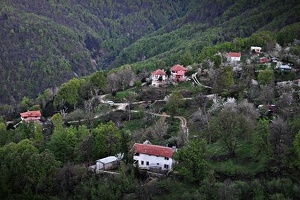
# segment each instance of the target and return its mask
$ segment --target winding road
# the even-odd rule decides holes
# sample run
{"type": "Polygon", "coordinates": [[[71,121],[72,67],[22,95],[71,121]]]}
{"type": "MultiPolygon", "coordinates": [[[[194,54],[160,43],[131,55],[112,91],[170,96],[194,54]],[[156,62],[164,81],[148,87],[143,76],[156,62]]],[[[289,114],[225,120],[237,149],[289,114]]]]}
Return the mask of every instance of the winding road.
{"type": "MultiPolygon", "coordinates": [[[[181,116],[175,116],[173,117],[180,120],[181,128],[183,132],[183,134],[184,142],[188,142],[189,135],[189,131],[187,125],[187,121],[185,117],[181,116]]],[[[129,103],[114,103],[113,105],[118,107],[109,112],[115,112],[113,111],[121,110],[126,111],[127,106],[128,108],[129,103]]],[[[106,104],[111,104],[111,101],[108,101],[104,99],[106,95],[101,95],[101,96],[94,97],[99,100],[99,102],[106,104]]],[[[163,114],[150,112],[144,112],[155,116],[164,117],[171,117],[171,116],[164,113],[163,114]]],[[[137,104],[146,103],[146,101],[141,101],[137,102],[133,102],[132,104],[137,104]]],[[[102,113],[104,114],[94,116],[94,119],[96,119],[108,113],[102,113]]],[[[76,123],[80,121],[78,120],[74,121],[69,121],[69,123],[76,123]]],[[[130,110],[130,112],[140,112],[142,111],[136,110],[130,110]]],[[[164,100],[157,100],[153,103],[155,103],[158,101],[166,101],[164,100]]],[[[87,119],[82,119],[81,122],[86,120],[87,119]]],[[[189,99],[191,98],[186,98],[189,99]]]]}
{"type": "MultiPolygon", "coordinates": [[[[181,124],[181,128],[183,132],[183,134],[184,142],[188,142],[189,135],[189,131],[187,125],[187,121],[185,117],[181,116],[174,116],[174,118],[179,119],[181,124]]],[[[115,104],[113,105],[118,107],[112,111],[118,110],[121,110],[126,111],[126,109],[129,105],[129,103],[113,103],[115,104]]],[[[164,114],[150,112],[146,112],[146,113],[151,114],[156,116],[165,117],[171,117],[171,116],[164,113],[164,114]]],[[[108,103],[108,101],[104,100],[104,99],[106,95],[101,95],[99,99],[101,103],[108,103]]],[[[146,101],[140,101],[136,102],[131,103],[133,104],[139,104],[146,103],[146,101]]],[[[130,112],[139,112],[141,111],[135,110],[130,110],[130,112]]],[[[155,102],[153,104],[157,102],[158,101],[166,101],[164,100],[155,100],[155,102]]],[[[187,98],[185,99],[189,99],[191,98],[187,98]]]]}
{"type": "MultiPolygon", "coordinates": [[[[183,139],[184,137],[184,142],[188,142],[189,135],[189,131],[187,125],[187,121],[185,117],[181,116],[174,116],[174,118],[179,119],[181,123],[181,128],[183,132],[184,136],[183,139]]],[[[164,113],[163,114],[148,112],[145,113],[151,114],[155,116],[166,117],[171,117],[171,116],[164,113]]]]}
{"type": "Polygon", "coordinates": [[[191,75],[193,76],[191,76],[195,84],[196,82],[196,85],[201,86],[205,88],[212,89],[211,87],[204,85],[201,83],[200,82],[197,78],[197,72],[193,74],[191,75]]]}

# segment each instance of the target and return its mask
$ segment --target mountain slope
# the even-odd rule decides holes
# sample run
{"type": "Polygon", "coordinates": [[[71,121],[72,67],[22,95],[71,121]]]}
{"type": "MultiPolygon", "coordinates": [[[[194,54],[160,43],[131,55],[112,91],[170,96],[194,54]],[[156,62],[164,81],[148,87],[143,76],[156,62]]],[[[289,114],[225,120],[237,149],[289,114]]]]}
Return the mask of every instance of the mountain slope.
{"type": "Polygon", "coordinates": [[[191,0],[187,1],[181,0],[170,1],[166,0],[155,1],[131,0],[102,1],[88,0],[5,0],[0,2],[0,85],[0,103],[11,103],[20,101],[24,96],[35,97],[42,91],[49,87],[55,87],[73,77],[87,75],[99,69],[107,69],[126,64],[131,64],[147,66],[154,66],[162,60],[168,65],[178,62],[181,55],[190,50],[196,62],[203,47],[226,41],[230,41],[238,37],[246,37],[258,31],[265,30],[276,31],[285,26],[300,21],[300,4],[295,0],[283,1],[276,0],[252,1],[240,0],[236,1],[232,0],[225,1],[217,0],[191,0]]]}
{"type": "Polygon", "coordinates": [[[143,61],[143,65],[147,65],[147,58],[150,64],[153,60],[162,59],[169,65],[175,62],[179,62],[180,55],[187,49],[191,51],[196,61],[197,61],[200,52],[203,47],[212,45],[226,41],[231,41],[238,37],[242,38],[247,37],[254,33],[265,30],[276,31],[287,25],[300,21],[300,17],[298,14],[300,11],[300,3],[293,1],[284,2],[280,1],[263,1],[259,4],[254,1],[236,1],[226,4],[224,8],[212,7],[214,10],[207,12],[211,7],[207,8],[206,5],[216,5],[219,1],[207,1],[205,5],[195,6],[188,9],[197,11],[188,13],[179,20],[171,22],[159,30],[148,36],[141,38],[129,47],[124,49],[116,59],[117,65],[121,65],[129,62],[133,63],[143,61]],[[217,12],[214,15],[210,12],[217,12]],[[207,13],[201,15],[197,13],[207,13]],[[169,28],[176,27],[176,29],[169,28]]]}
{"type": "Polygon", "coordinates": [[[169,2],[165,0],[157,3],[150,3],[138,1],[97,1],[87,0],[83,1],[71,0],[67,1],[35,0],[31,1],[25,0],[0,1],[0,24],[1,28],[0,33],[0,71],[0,83],[2,87],[0,89],[0,103],[11,103],[19,100],[26,96],[35,97],[40,92],[49,87],[57,86],[75,76],[82,76],[87,75],[101,68],[109,68],[116,55],[125,47],[131,44],[139,38],[152,32],[166,24],[170,20],[178,18],[180,14],[181,1],[177,1],[169,2]]]}

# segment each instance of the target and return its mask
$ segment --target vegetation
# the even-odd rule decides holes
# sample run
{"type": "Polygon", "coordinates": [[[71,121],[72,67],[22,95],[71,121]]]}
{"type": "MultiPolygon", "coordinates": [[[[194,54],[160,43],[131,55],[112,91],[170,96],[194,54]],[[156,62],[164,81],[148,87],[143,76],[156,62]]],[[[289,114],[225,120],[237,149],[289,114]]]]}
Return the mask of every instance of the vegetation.
{"type": "Polygon", "coordinates": [[[1,43],[0,54],[1,85],[0,93],[0,112],[2,117],[0,121],[0,199],[226,199],[299,199],[300,138],[299,51],[299,3],[295,1],[284,2],[278,1],[249,2],[245,1],[162,1],[158,2],[124,1],[53,1],[19,2],[14,0],[0,2],[1,43]],[[147,172],[133,167],[131,150],[134,143],[143,143],[146,139],[157,145],[176,147],[174,169],[160,178],[147,176],[147,172]],[[158,88],[149,87],[151,72],[158,68],[163,69],[170,75],[170,66],[178,63],[183,64],[189,69],[186,82],[170,82],[158,88]],[[118,154],[122,159],[120,166],[113,172],[97,174],[87,169],[98,159],[118,154]],[[20,123],[19,113],[28,110],[40,110],[43,116],[39,122],[20,123]],[[226,54],[230,51],[242,52],[242,62],[228,62],[226,54]],[[263,50],[259,55],[250,51],[250,46],[261,46],[263,50]],[[290,66],[292,70],[279,70],[280,61],[290,66]],[[266,57],[271,61],[265,64],[260,63],[260,57],[266,57]]]}
{"type": "Polygon", "coordinates": [[[299,16],[298,15],[299,5],[297,1],[291,1],[287,3],[280,1],[269,1],[248,3],[244,1],[204,1],[200,3],[194,0],[187,2],[182,0],[172,1],[153,2],[129,1],[99,2],[91,0],[79,1],[25,1],[21,3],[14,1],[2,1],[0,13],[1,32],[0,65],[1,71],[0,84],[4,87],[0,87],[0,102],[8,105],[2,108],[9,112],[9,105],[15,102],[19,102],[25,96],[34,98],[48,88],[54,88],[70,79],[84,76],[101,69],[109,69],[126,64],[133,64],[134,69],[153,68],[164,62],[167,66],[180,62],[186,65],[205,59],[204,52],[208,52],[212,45],[224,43],[224,50],[231,50],[238,51],[248,49],[249,45],[268,46],[277,38],[281,45],[289,44],[297,37],[299,16]],[[290,24],[292,25],[269,37],[261,37],[262,33],[247,42],[242,39],[260,31],[269,31],[278,30],[290,24]],[[229,42],[234,39],[234,44],[229,45],[229,42]]]}

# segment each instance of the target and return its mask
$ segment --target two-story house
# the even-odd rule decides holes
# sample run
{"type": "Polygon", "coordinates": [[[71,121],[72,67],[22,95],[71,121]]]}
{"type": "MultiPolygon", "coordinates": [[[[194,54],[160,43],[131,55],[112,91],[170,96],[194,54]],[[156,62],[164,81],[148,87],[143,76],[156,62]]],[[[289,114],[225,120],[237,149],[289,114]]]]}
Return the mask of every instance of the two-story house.
{"type": "Polygon", "coordinates": [[[155,87],[158,87],[165,84],[167,79],[167,75],[165,71],[160,69],[155,70],[157,71],[152,72],[151,77],[151,85],[155,87]]]}
{"type": "Polygon", "coordinates": [[[173,166],[175,162],[173,158],[172,159],[174,152],[175,154],[176,149],[168,147],[156,145],[154,145],[147,143],[142,144],[138,143],[135,143],[133,147],[133,151],[134,155],[133,154],[134,166],[136,167],[147,170],[153,170],[163,172],[167,172],[173,169],[173,166]]]}
{"type": "Polygon", "coordinates": [[[171,72],[171,77],[173,81],[178,81],[176,82],[185,81],[186,79],[186,72],[189,70],[181,65],[177,64],[173,66],[172,66],[170,70],[171,72]]]}

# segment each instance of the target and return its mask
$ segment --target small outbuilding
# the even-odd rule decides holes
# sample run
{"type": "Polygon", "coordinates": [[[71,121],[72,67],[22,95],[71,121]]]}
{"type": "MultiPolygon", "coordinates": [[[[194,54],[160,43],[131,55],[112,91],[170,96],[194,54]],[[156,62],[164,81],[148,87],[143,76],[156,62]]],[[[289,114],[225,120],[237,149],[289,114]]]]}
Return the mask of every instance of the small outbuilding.
{"type": "Polygon", "coordinates": [[[103,158],[96,161],[96,165],[89,166],[89,168],[90,170],[95,172],[97,173],[101,170],[110,170],[117,169],[119,165],[119,159],[115,156],[109,156],[104,158],[103,158]]]}

